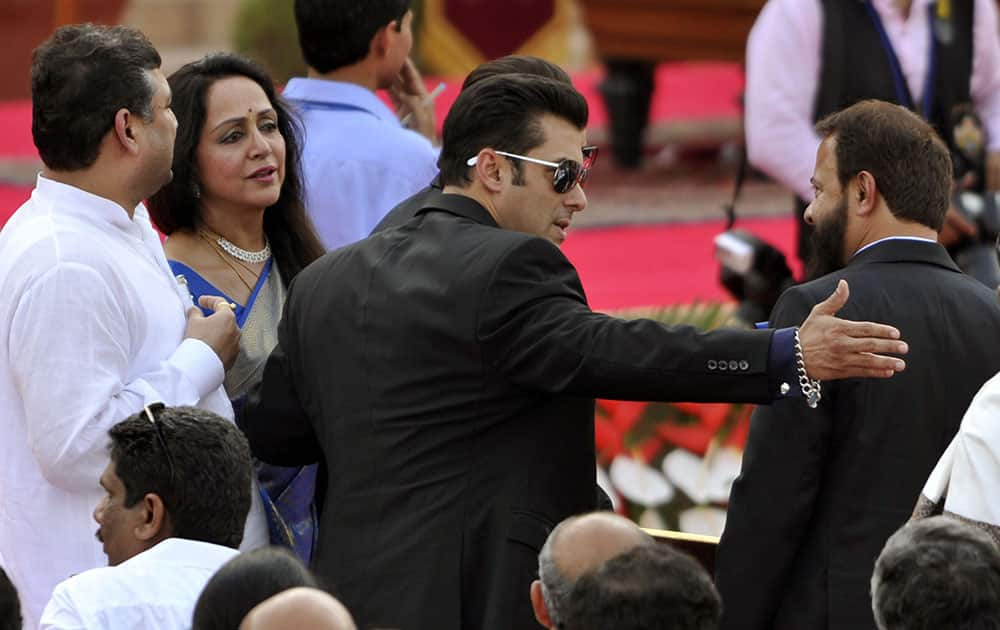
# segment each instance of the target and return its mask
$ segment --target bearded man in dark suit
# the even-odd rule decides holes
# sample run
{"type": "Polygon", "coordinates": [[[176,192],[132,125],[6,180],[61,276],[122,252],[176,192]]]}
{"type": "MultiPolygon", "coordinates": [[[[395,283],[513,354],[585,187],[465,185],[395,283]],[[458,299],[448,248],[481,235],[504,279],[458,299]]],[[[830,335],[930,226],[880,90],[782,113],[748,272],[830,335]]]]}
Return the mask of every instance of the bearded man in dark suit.
{"type": "Polygon", "coordinates": [[[850,375],[887,376],[904,367],[898,358],[869,354],[906,350],[892,327],[840,321],[831,315],[846,301],[846,289],[829,298],[799,330],[702,332],[689,328],[669,328],[648,320],[625,321],[590,311],[575,269],[559,250],[574,215],[587,206],[582,184],[595,153],[584,146],[588,104],[571,85],[542,77],[510,74],[480,81],[462,91],[445,122],[440,166],[442,193],[431,197],[413,220],[332,252],[301,273],[290,288],[277,347],[267,363],[261,386],[249,404],[244,425],[258,457],[277,464],[323,460],[328,470],[315,570],[331,582],[360,625],[434,630],[535,628],[528,591],[537,574],[537,554],[555,523],[595,508],[594,396],[622,399],[768,402],[794,392],[796,333],[804,352],[801,366],[812,378],[831,379],[850,375]]]}
{"type": "Polygon", "coordinates": [[[806,221],[815,226],[812,267],[819,279],[785,291],[772,313],[773,326],[797,325],[838,283],[851,282],[852,300],[840,313],[847,319],[871,318],[896,325],[911,343],[906,372],[888,381],[842,380],[825,389],[818,409],[808,409],[801,399],[786,399],[755,411],[739,479],[734,484],[716,566],[718,587],[724,603],[722,628],[729,630],[875,629],[868,589],[874,563],[887,538],[908,519],[928,475],[958,429],[963,413],[981,385],[1000,369],[1000,312],[994,292],[959,271],[937,239],[949,204],[953,166],[948,151],[928,124],[903,107],[867,100],[822,120],[816,127],[822,137],[812,181],[816,196],[805,212],[806,221]]]}

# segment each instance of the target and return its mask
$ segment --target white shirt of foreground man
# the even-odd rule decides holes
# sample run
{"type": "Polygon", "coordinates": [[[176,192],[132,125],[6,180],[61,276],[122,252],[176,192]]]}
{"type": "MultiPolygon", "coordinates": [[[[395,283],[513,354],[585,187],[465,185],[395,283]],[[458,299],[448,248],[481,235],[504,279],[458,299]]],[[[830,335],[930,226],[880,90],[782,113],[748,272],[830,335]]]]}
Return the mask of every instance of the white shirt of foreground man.
{"type": "MultiPolygon", "coordinates": [[[[153,401],[201,407],[232,420],[233,410],[221,386],[224,374],[221,360],[205,342],[183,338],[190,298],[170,272],[157,235],[143,206],[136,207],[133,219],[115,202],[39,176],[34,193],[0,232],[0,402],[0,551],[5,569],[19,591],[27,629],[34,627],[56,584],[81,571],[108,564],[94,533],[93,509],[103,496],[98,480],[107,462],[107,429],[153,401]]],[[[258,494],[255,490],[242,549],[266,545],[267,529],[258,494]]]]}
{"type": "Polygon", "coordinates": [[[975,397],[963,418],[959,430],[932,472],[923,490],[914,516],[919,519],[939,512],[969,523],[987,532],[1000,546],[1000,505],[996,502],[1000,492],[1000,435],[1000,373],[984,384],[975,397]]]}
{"type": "Polygon", "coordinates": [[[233,549],[208,543],[177,538],[170,538],[116,566],[91,571],[64,582],[57,587],[41,619],[40,630],[77,630],[81,629],[136,630],[149,628],[185,630],[190,629],[194,606],[204,586],[219,568],[239,552],[233,549]]]}

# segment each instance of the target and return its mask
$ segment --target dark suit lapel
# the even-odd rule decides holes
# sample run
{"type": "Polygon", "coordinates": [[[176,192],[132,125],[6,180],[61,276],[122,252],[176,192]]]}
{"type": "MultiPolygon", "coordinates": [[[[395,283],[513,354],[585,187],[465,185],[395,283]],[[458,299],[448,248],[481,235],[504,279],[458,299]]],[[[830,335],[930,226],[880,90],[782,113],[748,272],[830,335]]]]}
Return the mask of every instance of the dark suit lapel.
{"type": "Polygon", "coordinates": [[[435,211],[442,211],[469,219],[478,223],[490,226],[499,227],[495,220],[483,206],[473,199],[463,195],[453,194],[443,193],[430,195],[422,207],[417,211],[417,215],[435,211]]]}
{"type": "Polygon", "coordinates": [[[848,267],[876,263],[913,262],[937,265],[954,272],[962,273],[956,265],[944,247],[937,243],[907,239],[892,239],[874,245],[855,255],[848,263],[848,267]]]}

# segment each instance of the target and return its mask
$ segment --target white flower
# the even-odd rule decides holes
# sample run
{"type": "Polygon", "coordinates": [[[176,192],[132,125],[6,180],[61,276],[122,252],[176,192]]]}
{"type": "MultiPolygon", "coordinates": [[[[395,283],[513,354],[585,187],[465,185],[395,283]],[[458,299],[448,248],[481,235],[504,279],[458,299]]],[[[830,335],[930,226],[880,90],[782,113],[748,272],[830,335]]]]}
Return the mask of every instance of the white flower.
{"type": "Polygon", "coordinates": [[[720,536],[725,528],[726,512],[720,508],[700,506],[687,509],[679,515],[680,530],[685,532],[710,536],[720,536]]]}
{"type": "Polygon", "coordinates": [[[671,500],[674,494],[673,488],[667,480],[659,471],[625,455],[617,455],[609,467],[609,476],[614,486],[625,498],[634,503],[647,507],[654,507],[664,504],[671,500]]]}
{"type": "Polygon", "coordinates": [[[739,450],[732,447],[724,447],[720,449],[710,449],[709,454],[703,459],[686,450],[678,448],[670,452],[664,459],[662,463],[663,472],[669,480],[691,498],[696,504],[719,503],[727,502],[733,482],[740,472],[741,454],[739,450]]]}
{"type": "Polygon", "coordinates": [[[641,527],[648,529],[663,530],[667,529],[666,523],[658,511],[654,509],[645,509],[639,517],[637,524],[641,527]]]}

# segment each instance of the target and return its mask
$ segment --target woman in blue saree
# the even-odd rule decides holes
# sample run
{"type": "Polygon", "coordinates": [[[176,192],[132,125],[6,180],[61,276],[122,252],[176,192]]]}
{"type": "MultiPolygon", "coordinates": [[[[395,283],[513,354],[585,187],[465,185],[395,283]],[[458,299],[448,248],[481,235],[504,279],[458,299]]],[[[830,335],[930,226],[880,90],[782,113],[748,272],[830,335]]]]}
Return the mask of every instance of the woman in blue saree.
{"type": "MultiPolygon", "coordinates": [[[[245,395],[261,378],[265,360],[277,341],[277,328],[288,284],[297,273],[324,252],[303,208],[300,166],[300,128],[288,105],[281,100],[267,74],[250,60],[231,54],[215,54],[185,66],[169,77],[173,109],[179,122],[173,158],[173,180],[148,201],[150,213],[158,228],[169,237],[164,245],[169,263],[180,282],[186,284],[196,304],[200,295],[217,295],[229,298],[242,331],[240,354],[224,380],[227,392],[234,401],[245,395]]],[[[257,472],[269,522],[272,543],[290,547],[308,564],[316,537],[317,512],[314,503],[317,465],[287,469],[257,462],[257,472]]]]}

